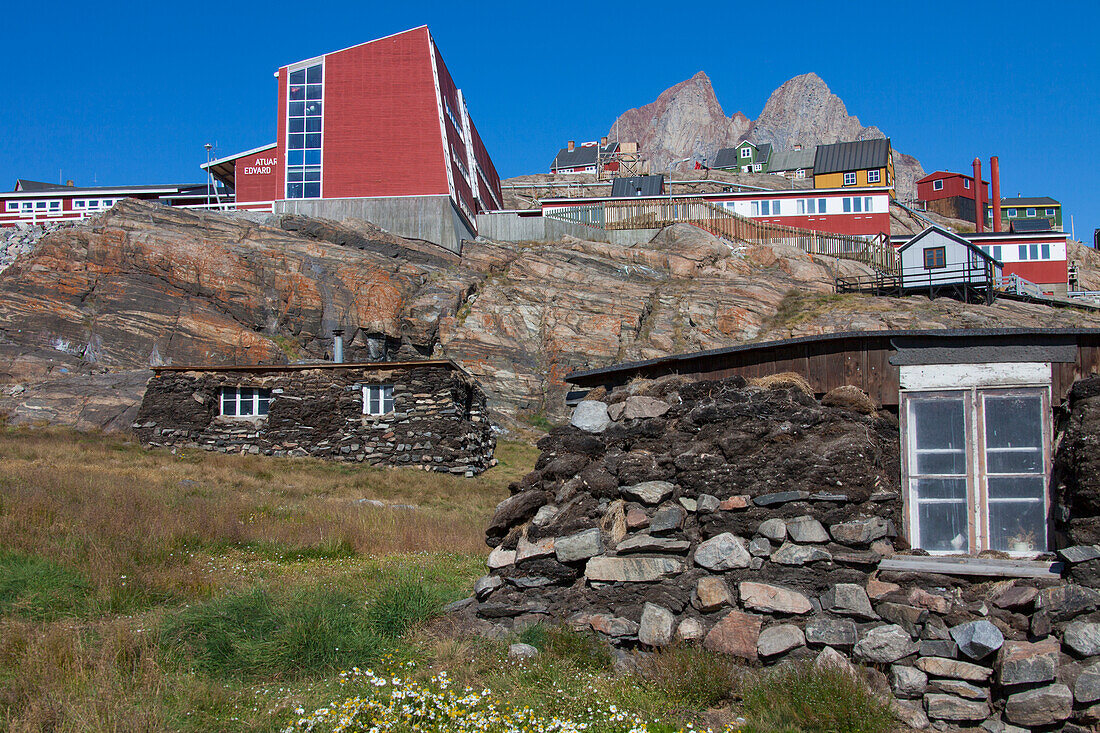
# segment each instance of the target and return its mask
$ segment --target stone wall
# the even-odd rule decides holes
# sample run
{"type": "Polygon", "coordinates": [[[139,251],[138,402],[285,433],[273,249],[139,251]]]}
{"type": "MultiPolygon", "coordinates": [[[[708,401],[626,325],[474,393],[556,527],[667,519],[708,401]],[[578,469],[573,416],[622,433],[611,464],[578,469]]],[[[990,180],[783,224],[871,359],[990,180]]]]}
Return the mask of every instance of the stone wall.
{"type": "MultiPolygon", "coordinates": [[[[1025,579],[885,571],[877,567],[883,558],[927,554],[909,550],[901,533],[899,430],[895,415],[877,411],[863,392],[848,386],[832,391],[819,402],[791,382],[777,381],[767,388],[734,379],[689,383],[673,378],[618,389],[602,401],[582,402],[569,425],[543,438],[536,470],[512,486],[512,495],[499,506],[487,531],[490,573],[476,583],[473,613],[506,629],[542,619],[594,630],[618,646],[651,649],[692,642],[763,665],[796,658],[862,665],[892,694],[898,717],[915,728],[984,725],[991,730],[1092,724],[1100,718],[1100,596],[1092,587],[1055,577],[1025,579]]],[[[1077,546],[1059,551],[1071,573],[1100,557],[1095,546],[1077,546]]],[[[1063,459],[1063,473],[1080,482],[1077,465],[1063,459]]],[[[1005,556],[987,552],[984,561],[993,565],[1005,556]]],[[[1073,407],[1067,425],[1080,419],[1073,407]]]]}
{"type": "Polygon", "coordinates": [[[190,445],[213,451],[281,456],[307,456],[386,465],[411,466],[463,475],[477,474],[491,465],[495,441],[485,410],[485,397],[479,387],[462,372],[444,365],[366,368],[351,366],[261,370],[158,370],[149,383],[133,428],[141,441],[154,446],[190,445]],[[267,417],[220,417],[219,397],[222,386],[246,386],[274,390],[267,417]],[[393,384],[394,412],[381,416],[363,415],[362,387],[371,384],[393,384]]]}

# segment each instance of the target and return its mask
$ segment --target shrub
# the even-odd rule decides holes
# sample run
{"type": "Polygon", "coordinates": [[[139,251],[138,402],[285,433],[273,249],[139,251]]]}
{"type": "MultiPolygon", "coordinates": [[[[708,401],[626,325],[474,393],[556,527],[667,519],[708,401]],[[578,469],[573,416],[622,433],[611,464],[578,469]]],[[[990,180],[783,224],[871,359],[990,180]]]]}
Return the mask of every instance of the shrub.
{"type": "Polygon", "coordinates": [[[224,675],[291,674],[367,663],[379,657],[390,645],[374,628],[361,601],[346,593],[320,588],[314,588],[289,594],[274,594],[262,589],[229,595],[190,607],[165,622],[161,632],[162,644],[181,648],[203,670],[224,675]]]}
{"type": "Polygon", "coordinates": [[[641,676],[671,700],[690,707],[710,707],[732,696],[736,666],[732,659],[724,655],[716,654],[694,646],[674,646],[656,652],[641,660],[640,669],[641,676]]]}
{"type": "Polygon", "coordinates": [[[443,589],[420,582],[405,580],[386,587],[368,608],[366,614],[372,629],[383,637],[394,639],[400,636],[411,627],[429,619],[438,614],[445,599],[443,589]]]}
{"type": "Polygon", "coordinates": [[[835,667],[816,667],[808,663],[782,665],[755,678],[744,678],[742,682],[743,713],[748,722],[747,729],[761,733],[776,731],[801,731],[805,733],[884,733],[893,728],[893,720],[886,703],[877,698],[849,672],[835,667]]]}
{"type": "Polygon", "coordinates": [[[81,575],[47,559],[35,556],[0,550],[0,614],[11,613],[28,619],[45,621],[71,615],[78,615],[87,610],[91,587],[81,575]]]}

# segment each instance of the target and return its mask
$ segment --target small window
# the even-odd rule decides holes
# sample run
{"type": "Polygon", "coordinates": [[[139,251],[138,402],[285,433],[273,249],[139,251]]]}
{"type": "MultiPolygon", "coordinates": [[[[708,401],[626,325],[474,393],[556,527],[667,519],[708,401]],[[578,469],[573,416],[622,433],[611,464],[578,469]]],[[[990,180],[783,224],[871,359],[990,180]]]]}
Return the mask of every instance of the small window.
{"type": "Polygon", "coordinates": [[[876,169],[874,170],[869,170],[867,174],[868,183],[879,183],[881,179],[881,172],[876,169]]]}
{"type": "Polygon", "coordinates": [[[762,164],[760,163],[754,163],[753,168],[754,172],[761,172],[762,170],[762,164]]]}
{"type": "Polygon", "coordinates": [[[844,197],[843,200],[843,209],[844,213],[851,213],[852,209],[852,199],[849,197],[844,197]]]}
{"type": "Polygon", "coordinates": [[[1017,215],[1017,209],[1013,208],[1009,208],[1007,211],[1007,217],[1011,218],[1015,218],[1017,215]]]}
{"type": "Polygon", "coordinates": [[[363,410],[364,414],[377,415],[383,415],[392,412],[394,408],[393,395],[393,385],[368,385],[363,388],[363,393],[364,405],[363,410]]]}
{"type": "Polygon", "coordinates": [[[751,211],[751,216],[755,217],[760,215],[761,202],[757,201],[752,201],[750,209],[751,211]]]}
{"type": "Polygon", "coordinates": [[[19,202],[15,201],[8,201],[6,204],[6,208],[8,212],[15,211],[19,211],[19,202]]]}
{"type": "Polygon", "coordinates": [[[35,208],[38,210],[45,210],[47,207],[47,202],[43,201],[39,201],[35,203],[35,208]]]}
{"type": "Polygon", "coordinates": [[[268,415],[271,398],[271,389],[249,387],[223,387],[221,391],[221,415],[228,417],[260,417],[268,415]]]}
{"type": "Polygon", "coordinates": [[[1026,211],[1027,213],[1027,217],[1035,217],[1036,215],[1036,209],[1032,208],[1028,208],[1026,211]]]}
{"type": "Polygon", "coordinates": [[[1046,260],[1050,259],[1050,244],[1041,244],[1041,259],[1046,260]]]}
{"type": "Polygon", "coordinates": [[[797,169],[795,172],[796,179],[804,179],[806,175],[806,171],[803,169],[797,169]]]}
{"type": "Polygon", "coordinates": [[[861,197],[855,197],[852,199],[853,203],[853,207],[855,212],[862,212],[863,207],[862,206],[863,201],[861,197]]]}
{"type": "MultiPolygon", "coordinates": [[[[965,189],[970,189],[971,187],[971,181],[968,179],[963,179],[963,184],[965,189]]],[[[942,187],[942,180],[941,182],[941,189],[942,187]]]]}
{"type": "Polygon", "coordinates": [[[1003,262],[1001,253],[1003,248],[999,245],[996,245],[992,247],[993,253],[993,257],[997,260],[1003,262]]]}
{"type": "Polygon", "coordinates": [[[34,206],[33,202],[27,201],[22,203],[22,211],[27,212],[33,211],[33,206],[34,206]]]}
{"type": "Polygon", "coordinates": [[[83,200],[73,200],[73,206],[74,210],[82,210],[85,208],[86,202],[83,200]]]}
{"type": "Polygon", "coordinates": [[[772,200],[772,216],[779,216],[781,213],[781,200],[772,200]]]}
{"type": "Polygon", "coordinates": [[[1034,260],[1039,259],[1039,246],[1036,244],[1031,244],[1030,247],[1030,255],[1029,259],[1034,260]]]}
{"type": "Polygon", "coordinates": [[[1045,212],[1047,216],[1055,216],[1055,209],[1053,208],[1046,208],[1045,212]]]}
{"type": "Polygon", "coordinates": [[[852,185],[856,185],[856,172],[849,172],[848,173],[844,173],[844,177],[843,181],[845,186],[852,185]]]}
{"type": "Polygon", "coordinates": [[[938,191],[943,189],[944,185],[944,180],[941,179],[933,181],[933,190],[938,191]]]}
{"type": "Polygon", "coordinates": [[[59,211],[61,207],[61,201],[49,201],[49,209],[52,211],[59,211]]]}
{"type": "Polygon", "coordinates": [[[767,200],[760,202],[760,207],[761,215],[765,216],[769,216],[771,212],[771,202],[767,200]]]}
{"type": "Polygon", "coordinates": [[[1019,245],[1018,252],[1018,259],[1022,261],[1027,261],[1027,249],[1028,251],[1027,245],[1019,245]]]}
{"type": "Polygon", "coordinates": [[[796,214],[803,214],[807,213],[806,208],[807,200],[802,199],[798,199],[796,205],[796,214]]]}
{"type": "Polygon", "coordinates": [[[926,248],[923,250],[924,258],[924,265],[925,269],[937,269],[946,267],[946,260],[945,247],[936,247],[926,248]]]}
{"type": "Polygon", "coordinates": [[[826,199],[822,198],[818,199],[817,214],[826,214],[826,199]]]}
{"type": "Polygon", "coordinates": [[[868,213],[872,211],[872,197],[864,197],[864,211],[868,213]]]}
{"type": "Polygon", "coordinates": [[[746,146],[740,149],[740,158],[752,158],[752,151],[750,147],[746,146]]]}

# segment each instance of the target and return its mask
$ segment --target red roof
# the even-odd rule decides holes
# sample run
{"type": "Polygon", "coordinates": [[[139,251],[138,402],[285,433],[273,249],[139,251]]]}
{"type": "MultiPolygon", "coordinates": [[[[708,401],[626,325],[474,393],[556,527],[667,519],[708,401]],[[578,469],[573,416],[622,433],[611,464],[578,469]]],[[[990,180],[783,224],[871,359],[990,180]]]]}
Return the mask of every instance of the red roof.
{"type": "MultiPolygon", "coordinates": [[[[960,173],[945,171],[937,171],[927,175],[916,182],[918,184],[934,180],[944,179],[952,177],[958,177],[973,180],[973,176],[960,173]]],[[[989,181],[983,180],[982,183],[988,185],[989,181]]]]}

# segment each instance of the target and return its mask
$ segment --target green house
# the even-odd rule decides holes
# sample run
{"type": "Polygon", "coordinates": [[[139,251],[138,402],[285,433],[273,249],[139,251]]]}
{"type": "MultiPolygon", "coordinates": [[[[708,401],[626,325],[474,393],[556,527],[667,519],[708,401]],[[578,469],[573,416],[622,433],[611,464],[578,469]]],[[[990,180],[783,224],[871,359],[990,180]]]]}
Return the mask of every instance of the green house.
{"type": "MultiPolygon", "coordinates": [[[[1021,197],[1001,199],[1001,207],[1002,229],[1008,230],[1017,226],[1016,222],[1036,222],[1025,227],[1033,230],[1034,226],[1045,220],[1049,225],[1050,229],[1061,232],[1063,228],[1062,208],[1060,202],[1048,197],[1021,197]]],[[[987,222],[992,225],[992,209],[987,211],[987,222]]]]}
{"type": "Polygon", "coordinates": [[[714,162],[709,168],[719,170],[729,170],[744,173],[766,173],[773,146],[769,143],[757,145],[750,141],[744,140],[736,147],[720,149],[717,153],[714,162]]]}

